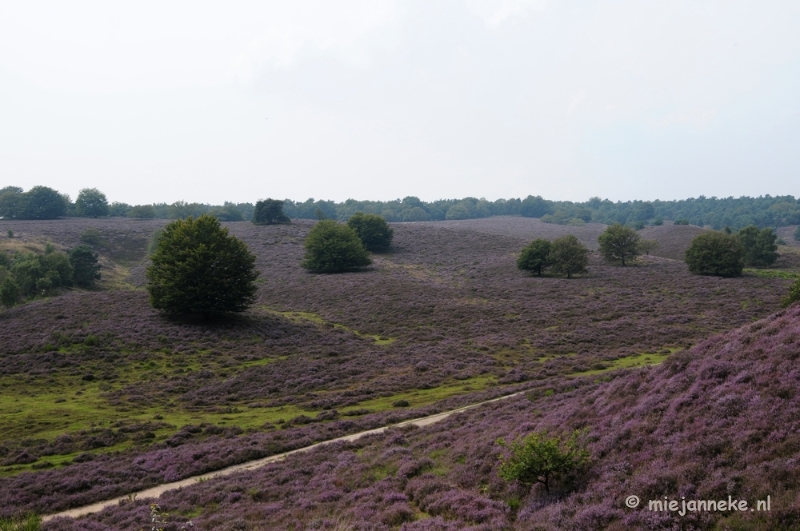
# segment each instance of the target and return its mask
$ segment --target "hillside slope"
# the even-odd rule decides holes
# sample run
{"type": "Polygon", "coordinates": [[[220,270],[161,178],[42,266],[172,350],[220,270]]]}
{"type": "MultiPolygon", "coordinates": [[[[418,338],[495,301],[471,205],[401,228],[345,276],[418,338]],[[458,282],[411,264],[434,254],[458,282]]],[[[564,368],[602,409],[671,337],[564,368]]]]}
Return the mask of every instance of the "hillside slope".
{"type": "MultiPolygon", "coordinates": [[[[527,399],[511,400],[461,414],[430,428],[400,430],[290,458],[265,469],[168,493],[159,500],[163,509],[185,519],[191,516],[198,529],[399,529],[407,531],[450,529],[586,530],[597,529],[800,529],[800,368],[800,305],[752,324],[707,339],[690,350],[672,355],[662,366],[583,379],[547,390],[540,388],[527,399]],[[536,487],[530,494],[497,478],[498,437],[512,438],[538,429],[561,430],[589,428],[593,466],[575,479],[575,490],[555,489],[549,496],[536,487]],[[750,508],[770,496],[770,511],[679,513],[647,511],[648,500],[729,500],[746,500],[750,508]],[[624,499],[633,494],[644,500],[636,509],[625,508],[624,499]]],[[[147,522],[147,504],[140,501],[107,510],[82,522],[59,520],[46,524],[46,530],[93,529],[137,529],[147,522]]]]}

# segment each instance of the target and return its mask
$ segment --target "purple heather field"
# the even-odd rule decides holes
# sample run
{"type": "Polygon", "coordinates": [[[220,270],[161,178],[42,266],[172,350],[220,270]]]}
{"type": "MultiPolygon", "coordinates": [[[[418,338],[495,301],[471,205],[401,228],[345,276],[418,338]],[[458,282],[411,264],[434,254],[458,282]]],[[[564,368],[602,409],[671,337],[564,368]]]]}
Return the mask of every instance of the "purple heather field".
{"type": "MultiPolygon", "coordinates": [[[[143,287],[148,239],[162,221],[72,219],[46,222],[2,222],[31,250],[49,240],[62,250],[74,246],[89,227],[99,231],[103,279],[98,290],[73,290],[0,312],[0,516],[26,511],[48,514],[348,434],[526,389],[528,397],[487,405],[425,428],[409,428],[297,455],[265,468],[167,493],[159,501],[177,529],[190,518],[198,529],[531,529],[798,529],[798,401],[800,310],[780,311],[780,302],[792,281],[787,276],[752,274],[730,279],[691,275],[677,256],[699,229],[666,225],[651,233],[662,246],[631,268],[607,265],[592,251],[588,273],[573,279],[531,276],[516,269],[516,253],[532,239],[573,233],[592,249],[604,225],[560,226],[525,218],[504,217],[458,222],[393,224],[396,238],[391,252],[373,255],[373,265],[358,273],[313,275],[298,267],[310,221],[274,226],[225,223],[256,255],[260,277],[257,303],[243,315],[213,323],[167,319],[150,307],[143,287]],[[541,429],[561,431],[588,428],[592,458],[588,467],[547,493],[502,481],[497,474],[498,437],[509,439],[541,429]],[[641,498],[758,499],[771,495],[770,513],[661,514],[623,507],[629,493],[641,498]]],[[[83,519],[47,522],[44,530],[141,529],[149,525],[149,502],[140,500],[83,519]]],[[[782,247],[777,272],[796,271],[799,261],[795,250],[782,247]]]]}

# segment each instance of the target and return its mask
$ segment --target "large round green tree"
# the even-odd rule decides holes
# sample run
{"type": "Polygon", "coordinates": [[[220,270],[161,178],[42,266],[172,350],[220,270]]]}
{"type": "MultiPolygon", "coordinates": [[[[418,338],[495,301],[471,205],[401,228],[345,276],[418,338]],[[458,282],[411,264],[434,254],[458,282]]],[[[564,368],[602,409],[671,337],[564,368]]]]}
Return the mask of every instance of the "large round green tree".
{"type": "Polygon", "coordinates": [[[148,289],[152,306],[169,314],[186,315],[198,315],[208,318],[232,312],[243,312],[254,302],[257,288],[255,283],[258,273],[255,269],[255,257],[241,240],[229,235],[227,229],[221,227],[219,221],[213,216],[203,215],[197,218],[190,217],[172,222],[165,227],[158,240],[157,248],[151,257],[152,265],[147,268],[148,289]]]}
{"type": "Polygon", "coordinates": [[[550,241],[546,239],[538,238],[522,249],[517,261],[517,267],[521,270],[526,270],[535,272],[540,277],[543,270],[551,265],[551,251],[552,245],[550,241]]]}
{"type": "Polygon", "coordinates": [[[78,197],[75,202],[75,205],[78,215],[96,218],[100,216],[107,216],[109,212],[108,202],[106,196],[96,188],[87,188],[80,190],[78,197]]]}
{"type": "Polygon", "coordinates": [[[743,259],[744,255],[744,248],[736,235],[728,234],[722,232],[711,231],[696,236],[685,254],[685,261],[692,273],[707,275],[713,275],[725,277],[741,276],[744,265],[743,259]]]}
{"type": "Polygon", "coordinates": [[[629,263],[640,254],[640,237],[635,230],[618,223],[608,227],[598,238],[600,253],[607,262],[617,263],[621,263],[622,266],[626,266],[626,261],[629,263]]]}
{"type": "Polygon", "coordinates": [[[382,251],[388,249],[391,245],[393,237],[393,231],[383,217],[377,215],[358,212],[351,217],[347,222],[347,226],[353,229],[359,237],[367,250],[372,251],[382,251]]]}
{"type": "Polygon", "coordinates": [[[341,272],[360,268],[369,265],[371,261],[365,248],[357,234],[353,229],[345,225],[341,225],[332,220],[321,220],[313,227],[305,241],[305,256],[301,266],[312,271],[326,273],[341,272]]]}

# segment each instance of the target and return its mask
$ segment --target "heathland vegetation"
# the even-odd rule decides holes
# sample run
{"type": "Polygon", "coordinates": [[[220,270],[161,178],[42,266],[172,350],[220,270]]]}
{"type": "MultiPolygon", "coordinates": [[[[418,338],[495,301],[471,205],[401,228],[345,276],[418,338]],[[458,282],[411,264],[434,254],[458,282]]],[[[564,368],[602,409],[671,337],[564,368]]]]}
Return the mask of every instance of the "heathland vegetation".
{"type": "MultiPolygon", "coordinates": [[[[672,224],[669,217],[640,231],[628,223],[551,223],[522,216],[389,225],[374,213],[316,221],[279,218],[288,205],[273,201],[268,217],[243,216],[238,223],[202,213],[173,222],[85,216],[48,221],[0,220],[0,227],[14,236],[0,240],[2,282],[53,263],[42,278],[63,282],[0,312],[0,517],[53,513],[345,435],[519,391],[526,395],[460,413],[436,426],[398,429],[296,455],[267,467],[171,491],[159,499],[158,520],[176,528],[191,519],[197,529],[493,529],[777,528],[800,517],[796,418],[800,415],[795,373],[800,309],[790,304],[800,296],[800,247],[779,244],[771,227],[722,231],[672,224]],[[655,514],[623,505],[631,493],[646,499],[761,499],[772,495],[771,513],[655,514]],[[733,253],[737,277],[725,269],[707,269],[733,253]],[[695,254],[701,262],[698,276],[690,271],[695,254]],[[194,313],[208,319],[173,318],[194,313]],[[67,283],[59,274],[73,267],[67,283]]],[[[138,530],[151,524],[151,501],[130,496],[127,502],[81,520],[55,519],[41,525],[45,530],[138,530]]]]}

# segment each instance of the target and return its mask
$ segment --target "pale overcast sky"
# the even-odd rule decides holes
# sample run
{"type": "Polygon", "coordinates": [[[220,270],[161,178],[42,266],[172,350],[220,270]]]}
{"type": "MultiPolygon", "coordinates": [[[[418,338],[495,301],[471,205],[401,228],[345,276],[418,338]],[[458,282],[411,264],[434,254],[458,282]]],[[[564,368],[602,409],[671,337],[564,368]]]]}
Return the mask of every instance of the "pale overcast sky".
{"type": "Polygon", "coordinates": [[[0,0],[0,187],[46,185],[75,196],[82,187],[98,187],[112,200],[131,203],[253,201],[259,198],[392,199],[414,194],[425,200],[471,196],[488,198],[536,196],[583,201],[594,195],[617,200],[800,193],[800,1],[615,0],[315,1],[245,2],[41,2],[0,0]]]}

